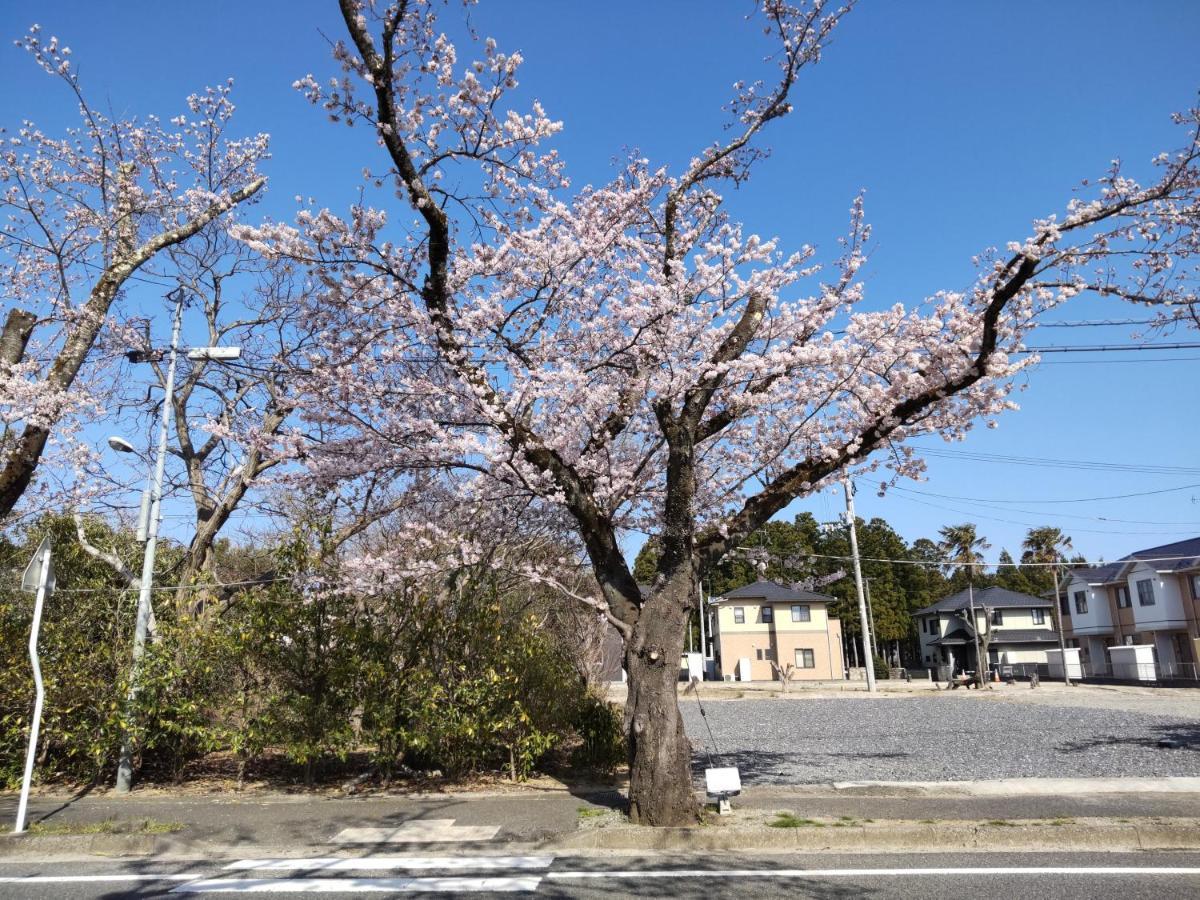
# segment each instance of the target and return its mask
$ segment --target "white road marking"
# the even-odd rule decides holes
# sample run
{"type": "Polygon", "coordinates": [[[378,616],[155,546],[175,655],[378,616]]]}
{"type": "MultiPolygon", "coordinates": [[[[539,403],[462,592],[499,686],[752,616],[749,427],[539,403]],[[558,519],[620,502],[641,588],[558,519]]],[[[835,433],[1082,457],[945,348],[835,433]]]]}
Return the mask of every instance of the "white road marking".
{"type": "Polygon", "coordinates": [[[999,875],[1200,875],[1200,867],[1064,867],[955,867],[931,868],[830,869],[765,869],[695,870],[627,870],[547,872],[544,876],[547,880],[642,878],[707,878],[718,879],[741,878],[794,878],[805,879],[892,876],[999,875]]]}
{"type": "Polygon", "coordinates": [[[121,874],[110,874],[63,876],[10,876],[0,877],[0,884],[54,884],[85,883],[109,883],[151,881],[189,881],[205,877],[203,873],[181,874],[162,874],[158,875],[137,873],[123,873],[121,874]]]}
{"type": "Polygon", "coordinates": [[[482,841],[493,840],[501,826],[456,826],[453,819],[419,819],[408,821],[397,827],[383,828],[377,827],[348,828],[341,831],[332,839],[332,843],[355,844],[412,843],[482,841]]]}
{"type": "Polygon", "coordinates": [[[536,892],[541,880],[540,876],[520,876],[516,877],[406,877],[384,878],[241,878],[213,879],[189,882],[174,888],[172,892],[296,892],[313,893],[422,892],[448,892],[455,893],[471,891],[508,892],[536,892]]]}
{"type": "Polygon", "coordinates": [[[463,856],[441,857],[391,856],[370,856],[358,858],[335,857],[305,858],[241,859],[225,866],[225,870],[310,871],[365,871],[403,869],[411,870],[430,869],[461,870],[510,869],[518,870],[545,869],[553,863],[553,856],[463,856]]]}

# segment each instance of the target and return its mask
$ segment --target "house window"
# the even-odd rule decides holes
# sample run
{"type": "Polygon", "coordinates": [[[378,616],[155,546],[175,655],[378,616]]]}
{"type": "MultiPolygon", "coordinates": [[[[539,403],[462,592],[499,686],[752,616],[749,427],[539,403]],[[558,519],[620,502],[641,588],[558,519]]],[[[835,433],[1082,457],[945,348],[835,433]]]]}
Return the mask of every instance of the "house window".
{"type": "Polygon", "coordinates": [[[928,634],[928,619],[923,618],[919,621],[921,621],[921,630],[923,634],[928,634]]]}
{"type": "Polygon", "coordinates": [[[1078,591],[1074,593],[1075,611],[1079,614],[1086,614],[1088,610],[1086,592],[1082,591],[1078,591]]]}
{"type": "Polygon", "coordinates": [[[773,623],[773,607],[769,606],[764,606],[760,608],[760,620],[764,623],[773,623]]]}
{"type": "Polygon", "coordinates": [[[1155,602],[1152,579],[1144,579],[1136,582],[1137,591],[1139,596],[1139,606],[1154,606],[1155,602]]]}
{"type": "Polygon", "coordinates": [[[1039,625],[1045,624],[1045,610],[1041,609],[1032,609],[1032,624],[1039,625]]]}
{"type": "Polygon", "coordinates": [[[734,607],[733,611],[734,623],[737,624],[744,624],[745,620],[745,611],[743,607],[734,607]]]}
{"type": "Polygon", "coordinates": [[[775,651],[769,648],[765,649],[760,648],[756,650],[756,658],[760,661],[775,661],[775,651]]]}
{"type": "Polygon", "coordinates": [[[1128,586],[1118,586],[1116,591],[1118,608],[1129,608],[1131,605],[1131,600],[1128,586]]]}
{"type": "Polygon", "coordinates": [[[1193,574],[1189,576],[1189,580],[1192,597],[1193,599],[1200,600],[1200,574],[1193,574]]]}
{"type": "Polygon", "coordinates": [[[991,624],[995,626],[1003,626],[1003,615],[1002,611],[997,609],[992,611],[991,616],[991,624]]]}
{"type": "Polygon", "coordinates": [[[1061,614],[1065,616],[1069,614],[1069,602],[1068,598],[1065,594],[1059,599],[1060,610],[1061,614]]]}
{"type": "Polygon", "coordinates": [[[807,622],[811,621],[811,614],[810,607],[806,605],[793,605],[791,608],[791,622],[807,622]]]}
{"type": "Polygon", "coordinates": [[[805,668],[810,669],[815,668],[814,650],[810,649],[797,648],[795,651],[795,666],[798,668],[805,668]]]}

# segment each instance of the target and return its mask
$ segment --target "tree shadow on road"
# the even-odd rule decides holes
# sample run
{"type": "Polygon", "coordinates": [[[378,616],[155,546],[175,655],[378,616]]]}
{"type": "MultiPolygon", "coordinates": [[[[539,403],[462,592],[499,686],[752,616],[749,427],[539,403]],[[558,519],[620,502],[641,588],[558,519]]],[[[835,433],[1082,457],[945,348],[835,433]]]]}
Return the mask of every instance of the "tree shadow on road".
{"type": "Polygon", "coordinates": [[[1057,749],[1068,753],[1083,752],[1099,747],[1114,746],[1127,746],[1160,751],[1167,754],[1190,751],[1200,753],[1200,724],[1174,723],[1148,726],[1143,735],[1098,735],[1084,740],[1070,741],[1059,744],[1057,749]]]}

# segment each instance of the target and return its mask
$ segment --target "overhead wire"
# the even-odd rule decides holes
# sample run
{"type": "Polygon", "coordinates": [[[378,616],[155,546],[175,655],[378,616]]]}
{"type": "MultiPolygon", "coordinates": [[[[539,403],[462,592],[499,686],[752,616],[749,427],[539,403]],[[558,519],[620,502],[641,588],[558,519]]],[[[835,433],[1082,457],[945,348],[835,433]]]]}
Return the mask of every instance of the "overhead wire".
{"type": "Polygon", "coordinates": [[[1200,467],[1154,465],[1127,463],[1115,463],[1096,461],[1060,459],[1054,458],[991,453],[914,445],[913,449],[922,455],[953,459],[961,459],[973,461],[1072,469],[1128,472],[1144,474],[1200,476],[1200,467]]]}

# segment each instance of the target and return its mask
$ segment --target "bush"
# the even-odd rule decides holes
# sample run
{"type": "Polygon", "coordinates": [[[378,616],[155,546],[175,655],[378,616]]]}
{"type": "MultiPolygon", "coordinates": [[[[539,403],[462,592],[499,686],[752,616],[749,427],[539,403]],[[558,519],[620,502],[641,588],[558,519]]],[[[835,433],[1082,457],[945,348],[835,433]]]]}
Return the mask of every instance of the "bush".
{"type": "Polygon", "coordinates": [[[890,678],[890,667],[884,658],[878,654],[873,655],[873,666],[875,678],[879,680],[890,678]]]}
{"type": "Polygon", "coordinates": [[[589,692],[580,702],[572,725],[582,742],[573,754],[573,763],[580,767],[610,773],[628,760],[628,749],[621,712],[618,708],[589,692]]]}
{"type": "MultiPolygon", "coordinates": [[[[58,590],[45,605],[40,646],[47,693],[37,774],[41,779],[91,783],[113,777],[123,726],[131,729],[143,775],[179,779],[189,762],[216,750],[236,755],[240,778],[255,759],[269,750],[279,751],[312,781],[324,760],[346,758],[351,749],[368,749],[386,782],[398,768],[439,769],[452,778],[483,770],[502,770],[515,780],[525,778],[550,750],[579,738],[572,757],[582,767],[612,770],[626,758],[620,716],[610,705],[591,694],[565,652],[528,613],[527,597],[501,589],[485,571],[460,571],[444,582],[415,583],[381,596],[363,597],[332,587],[346,582],[327,543],[330,528],[306,521],[274,551],[278,578],[269,588],[247,591],[227,605],[194,615],[169,592],[155,593],[157,637],[147,645],[132,713],[126,702],[136,596],[118,583],[110,569],[81,551],[69,517],[44,517],[18,544],[0,541],[0,566],[19,572],[45,533],[52,533],[58,590]]],[[[25,658],[32,607],[31,596],[11,589],[0,592],[0,786],[15,787],[21,780],[34,685],[25,658]]],[[[134,562],[141,549],[130,537],[93,522],[91,540],[134,562]]],[[[168,565],[177,549],[166,543],[160,558],[168,565]]]]}

